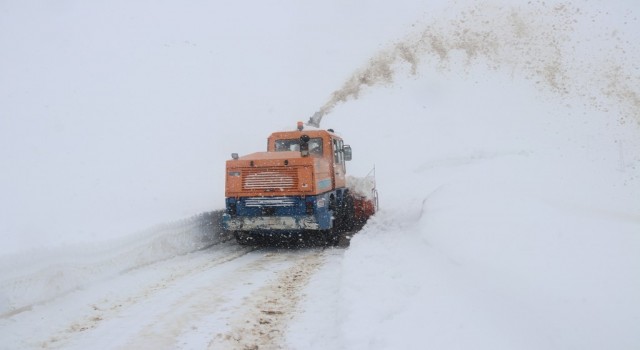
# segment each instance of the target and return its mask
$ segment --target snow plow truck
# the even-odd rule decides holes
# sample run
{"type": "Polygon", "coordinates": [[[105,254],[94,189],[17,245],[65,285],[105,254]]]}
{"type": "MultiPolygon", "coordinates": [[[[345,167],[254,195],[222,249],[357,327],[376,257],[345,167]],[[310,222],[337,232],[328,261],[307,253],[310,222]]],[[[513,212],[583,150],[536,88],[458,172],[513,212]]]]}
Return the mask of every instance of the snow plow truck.
{"type": "Polygon", "coordinates": [[[268,138],[267,152],[258,152],[239,157],[237,153],[232,153],[232,159],[226,161],[225,213],[222,218],[223,228],[234,235],[235,239],[242,245],[262,243],[265,239],[278,240],[311,241],[316,243],[337,245],[341,234],[359,229],[378,208],[378,199],[375,184],[375,174],[362,178],[346,176],[346,162],[352,160],[352,150],[332,129],[324,130],[317,129],[305,130],[302,122],[298,122],[297,129],[293,131],[274,132],[268,138]]]}

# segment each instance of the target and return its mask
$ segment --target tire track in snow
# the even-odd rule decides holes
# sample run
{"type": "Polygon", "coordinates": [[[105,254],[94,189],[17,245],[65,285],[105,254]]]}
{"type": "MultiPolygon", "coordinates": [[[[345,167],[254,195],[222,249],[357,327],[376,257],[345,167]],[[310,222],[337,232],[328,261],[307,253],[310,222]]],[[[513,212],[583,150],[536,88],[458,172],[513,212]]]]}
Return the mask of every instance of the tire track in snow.
{"type": "MultiPolygon", "coordinates": [[[[66,323],[65,328],[43,341],[30,343],[28,348],[49,348],[86,349],[98,344],[108,348],[118,349],[245,348],[280,348],[288,321],[293,318],[301,291],[317,268],[324,262],[324,251],[320,249],[285,250],[273,248],[258,249],[238,246],[231,242],[221,244],[217,250],[206,250],[160,263],[134,271],[115,280],[109,288],[128,289],[136,281],[151,280],[134,291],[124,291],[114,297],[108,293],[95,292],[105,286],[96,285],[91,291],[87,291],[88,297],[83,306],[88,311],[74,321],[66,323]],[[238,334],[246,334],[241,341],[234,340],[238,334]],[[155,278],[159,272],[162,278],[155,278]]],[[[67,298],[78,302],[73,294],[67,298]]],[[[53,309],[65,306],[53,305],[53,309]]],[[[33,317],[38,317],[34,311],[33,317]]]]}
{"type": "Polygon", "coordinates": [[[190,289],[188,295],[178,299],[171,306],[158,315],[122,348],[128,349],[151,348],[256,348],[259,343],[261,347],[277,347],[281,342],[280,338],[287,320],[291,318],[297,302],[300,288],[305,285],[308,277],[321,262],[320,257],[322,250],[285,251],[278,249],[261,249],[253,252],[247,256],[251,262],[206,285],[190,289]],[[245,342],[236,342],[233,336],[242,333],[256,335],[252,338],[244,337],[245,342]]]}
{"type": "Polygon", "coordinates": [[[137,269],[165,260],[211,247],[230,238],[220,228],[221,210],[199,214],[187,219],[159,225],[131,236],[109,242],[62,247],[49,251],[36,252],[17,256],[3,257],[0,261],[0,320],[31,310],[36,307],[79,290],[137,269]]]}
{"type": "Polygon", "coordinates": [[[297,250],[245,247],[237,245],[234,241],[227,241],[182,255],[137,267],[35,305],[31,309],[0,319],[3,343],[0,348],[39,349],[43,348],[86,349],[98,344],[102,347],[116,349],[133,349],[228,348],[283,347],[286,328],[293,317],[303,289],[310,277],[324,261],[324,250],[320,248],[302,248],[297,250]]]}
{"type": "MultiPolygon", "coordinates": [[[[119,335],[110,334],[110,328],[102,329],[105,324],[116,325],[121,322],[126,324],[130,318],[138,316],[132,310],[164,293],[169,293],[183,284],[185,280],[196,278],[205,272],[218,270],[251,253],[255,248],[238,246],[232,242],[217,244],[212,248],[177,257],[140,268],[90,286],[84,289],[75,291],[47,302],[39,304],[31,310],[0,320],[0,329],[3,329],[3,343],[11,348],[73,348],[76,341],[88,337],[104,339],[107,344],[119,335]],[[46,318],[47,324],[56,326],[43,330],[31,326],[46,318]]],[[[150,305],[148,309],[153,309],[154,305],[150,305]]]]}
{"type": "Polygon", "coordinates": [[[261,348],[274,349],[284,349],[284,334],[289,321],[293,319],[296,308],[302,296],[301,291],[307,284],[310,278],[324,262],[324,250],[313,250],[302,254],[297,254],[292,257],[296,260],[292,266],[280,272],[275,280],[256,291],[249,303],[244,306],[244,312],[234,319],[229,332],[219,333],[208,345],[208,349],[230,348],[235,349],[257,349],[261,348]]]}

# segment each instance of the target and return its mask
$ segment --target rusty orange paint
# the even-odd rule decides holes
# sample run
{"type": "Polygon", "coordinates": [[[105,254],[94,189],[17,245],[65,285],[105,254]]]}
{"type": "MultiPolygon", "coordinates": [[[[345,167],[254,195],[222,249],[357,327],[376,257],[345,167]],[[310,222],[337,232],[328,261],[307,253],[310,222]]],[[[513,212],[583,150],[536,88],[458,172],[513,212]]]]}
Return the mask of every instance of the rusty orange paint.
{"type": "Polygon", "coordinates": [[[226,162],[226,184],[225,197],[316,195],[346,186],[344,162],[342,164],[334,162],[334,140],[342,142],[341,138],[333,133],[323,130],[295,131],[275,132],[269,136],[267,151],[249,154],[226,162]],[[323,152],[322,156],[304,156],[298,151],[275,151],[276,140],[298,140],[303,134],[313,138],[322,138],[323,152]]]}

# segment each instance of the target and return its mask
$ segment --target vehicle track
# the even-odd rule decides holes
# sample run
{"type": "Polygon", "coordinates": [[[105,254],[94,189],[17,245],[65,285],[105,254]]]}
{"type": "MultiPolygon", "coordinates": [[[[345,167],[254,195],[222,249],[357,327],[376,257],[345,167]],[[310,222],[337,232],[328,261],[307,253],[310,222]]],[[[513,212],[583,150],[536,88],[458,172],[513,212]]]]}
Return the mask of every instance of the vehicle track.
{"type": "Polygon", "coordinates": [[[309,277],[323,261],[323,250],[319,248],[288,250],[237,246],[232,240],[208,248],[139,268],[35,306],[30,310],[0,320],[0,325],[7,344],[18,344],[24,349],[49,348],[82,349],[91,348],[98,344],[105,348],[126,349],[152,348],[156,349],[197,348],[251,348],[259,344],[278,349],[282,341],[281,336],[309,277]],[[244,336],[237,340],[239,334],[244,336]]]}
{"type": "Polygon", "coordinates": [[[124,238],[107,242],[77,246],[62,246],[54,249],[44,250],[28,254],[0,258],[0,320],[27,311],[78,290],[125,273],[166,260],[212,247],[231,238],[220,227],[220,221],[223,211],[219,210],[197,214],[188,218],[158,225],[124,238]]]}
{"type": "Polygon", "coordinates": [[[284,342],[283,336],[288,322],[292,317],[302,296],[301,291],[307,284],[313,274],[324,261],[324,251],[318,249],[299,254],[286,254],[295,261],[290,267],[278,273],[277,277],[271,283],[267,283],[254,293],[248,303],[243,306],[243,312],[238,314],[231,322],[229,331],[218,333],[208,345],[207,349],[218,349],[223,348],[228,349],[282,349],[284,342]]]}
{"type": "Polygon", "coordinates": [[[230,241],[215,245],[205,250],[198,251],[135,269],[111,279],[99,282],[85,288],[71,292],[54,299],[35,305],[29,310],[0,320],[0,327],[5,335],[18,337],[26,348],[47,348],[65,346],[69,341],[96,329],[115,318],[122,318],[130,308],[153,298],[158,294],[176,287],[204,271],[213,271],[238,259],[254,250],[250,247],[240,247],[230,241]],[[42,317],[48,318],[47,323],[57,325],[56,329],[40,330],[38,326],[42,317]],[[70,319],[65,314],[74,315],[70,319]]]}

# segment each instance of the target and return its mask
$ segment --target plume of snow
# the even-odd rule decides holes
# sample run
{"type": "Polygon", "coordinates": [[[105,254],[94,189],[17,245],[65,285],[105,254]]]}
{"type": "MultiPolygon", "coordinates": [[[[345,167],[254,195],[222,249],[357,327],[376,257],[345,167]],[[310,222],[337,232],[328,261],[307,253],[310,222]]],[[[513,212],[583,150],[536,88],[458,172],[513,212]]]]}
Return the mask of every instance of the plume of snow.
{"type": "Polygon", "coordinates": [[[424,60],[442,70],[451,69],[452,65],[460,63],[467,66],[474,64],[485,64],[494,69],[508,69],[514,74],[530,80],[540,88],[562,97],[578,96],[584,103],[600,109],[606,109],[613,104],[625,111],[618,121],[624,123],[630,119],[640,122],[640,95],[637,88],[640,84],[640,76],[632,74],[633,68],[625,61],[624,42],[613,30],[609,40],[613,43],[612,50],[594,55],[587,61],[576,58],[586,56],[574,54],[581,43],[570,36],[576,25],[592,21],[592,17],[570,3],[549,5],[542,1],[535,1],[523,6],[492,6],[482,2],[462,10],[452,18],[435,20],[372,57],[364,68],[358,70],[338,89],[333,92],[326,103],[309,119],[308,124],[319,127],[323,117],[330,113],[338,104],[358,99],[365,88],[392,84],[399,74],[419,75],[418,66],[424,60]]]}

